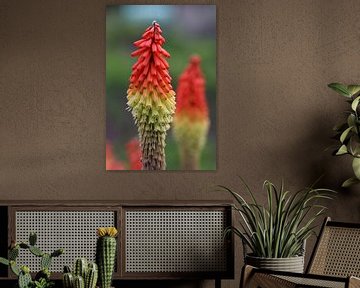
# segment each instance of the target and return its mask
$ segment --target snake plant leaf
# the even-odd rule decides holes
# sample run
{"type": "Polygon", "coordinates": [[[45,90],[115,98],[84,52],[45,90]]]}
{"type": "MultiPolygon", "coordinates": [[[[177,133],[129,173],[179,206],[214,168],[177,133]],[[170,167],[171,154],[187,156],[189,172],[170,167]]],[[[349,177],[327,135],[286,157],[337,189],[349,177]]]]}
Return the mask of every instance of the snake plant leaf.
{"type": "Polygon", "coordinates": [[[347,89],[349,92],[351,96],[353,96],[359,93],[360,91],[360,85],[348,85],[347,89]]]}
{"type": "Polygon", "coordinates": [[[343,96],[350,98],[351,97],[351,93],[348,90],[347,86],[340,83],[330,83],[332,84],[328,84],[328,87],[332,89],[343,96]]]}
{"type": "Polygon", "coordinates": [[[348,153],[348,149],[347,149],[346,145],[342,145],[338,150],[335,155],[343,155],[348,153]]]}
{"type": "Polygon", "coordinates": [[[345,143],[344,142],[346,139],[350,131],[352,130],[353,126],[348,127],[341,135],[340,138],[341,143],[345,143]]]}
{"type": "Polygon", "coordinates": [[[347,188],[353,185],[358,184],[360,183],[360,180],[355,177],[352,177],[348,179],[342,183],[342,187],[345,188],[347,188]]]}
{"type": "Polygon", "coordinates": [[[355,111],[356,111],[357,108],[360,100],[360,96],[359,96],[355,98],[351,105],[352,110],[355,111]]]}

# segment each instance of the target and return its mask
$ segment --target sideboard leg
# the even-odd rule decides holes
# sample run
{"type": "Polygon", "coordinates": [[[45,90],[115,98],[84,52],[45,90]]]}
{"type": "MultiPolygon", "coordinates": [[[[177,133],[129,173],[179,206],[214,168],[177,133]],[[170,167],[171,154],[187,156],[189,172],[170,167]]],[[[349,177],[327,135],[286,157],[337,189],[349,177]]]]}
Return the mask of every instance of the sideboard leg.
{"type": "Polygon", "coordinates": [[[215,288],[221,288],[221,279],[220,278],[216,278],[215,281],[215,288]]]}

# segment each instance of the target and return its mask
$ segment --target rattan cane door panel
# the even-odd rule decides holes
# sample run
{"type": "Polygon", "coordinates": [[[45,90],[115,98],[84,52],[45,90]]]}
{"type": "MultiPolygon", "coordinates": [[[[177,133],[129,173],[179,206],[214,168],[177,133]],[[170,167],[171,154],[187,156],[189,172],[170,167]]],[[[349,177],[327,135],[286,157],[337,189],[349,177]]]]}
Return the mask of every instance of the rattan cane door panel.
{"type": "MultiPolygon", "coordinates": [[[[80,257],[84,257],[91,261],[95,261],[96,241],[96,228],[106,226],[116,226],[116,211],[88,210],[54,211],[28,210],[15,211],[15,237],[17,242],[23,241],[27,243],[29,232],[36,231],[38,240],[37,246],[46,252],[50,253],[59,248],[64,248],[65,253],[53,260],[50,269],[53,272],[62,272],[64,264],[71,266],[76,258],[80,257]]],[[[28,265],[31,271],[39,271],[40,267],[40,259],[27,251],[21,250],[18,259],[18,263],[22,263],[28,265]]]]}
{"type": "Polygon", "coordinates": [[[175,207],[172,209],[161,208],[157,209],[125,209],[124,214],[124,218],[125,226],[123,230],[124,236],[124,256],[123,263],[125,275],[129,276],[134,275],[169,275],[219,273],[226,273],[228,270],[228,250],[223,238],[224,229],[228,226],[228,217],[226,211],[222,209],[180,209],[175,207]]]}

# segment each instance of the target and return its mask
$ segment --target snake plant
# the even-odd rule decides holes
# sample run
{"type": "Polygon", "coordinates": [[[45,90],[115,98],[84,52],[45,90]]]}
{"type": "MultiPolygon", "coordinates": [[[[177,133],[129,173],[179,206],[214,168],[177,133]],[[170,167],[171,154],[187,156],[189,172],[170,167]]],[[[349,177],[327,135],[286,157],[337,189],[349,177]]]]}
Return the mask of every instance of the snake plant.
{"type": "Polygon", "coordinates": [[[313,234],[316,227],[316,221],[325,211],[326,207],[318,204],[318,200],[327,199],[331,199],[334,191],[327,189],[304,188],[295,193],[285,190],[282,182],[280,189],[268,180],[264,181],[264,186],[267,196],[267,201],[266,205],[261,205],[256,199],[254,194],[246,183],[242,180],[246,190],[252,201],[248,201],[238,193],[227,187],[221,185],[217,186],[230,193],[234,198],[236,203],[232,206],[240,215],[239,227],[228,227],[225,231],[225,235],[231,232],[240,237],[245,245],[247,245],[255,257],[278,258],[285,258],[297,256],[302,254],[303,246],[304,242],[313,234]]]}

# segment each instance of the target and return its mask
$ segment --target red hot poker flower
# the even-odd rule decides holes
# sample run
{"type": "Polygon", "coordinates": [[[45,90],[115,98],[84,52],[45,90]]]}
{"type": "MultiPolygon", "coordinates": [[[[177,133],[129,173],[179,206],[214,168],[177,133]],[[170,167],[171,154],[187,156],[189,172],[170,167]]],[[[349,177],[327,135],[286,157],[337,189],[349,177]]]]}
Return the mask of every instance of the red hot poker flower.
{"type": "Polygon", "coordinates": [[[107,143],[106,146],[106,170],[125,170],[125,166],[121,161],[117,160],[113,152],[113,147],[111,143],[107,143]]]}
{"type": "Polygon", "coordinates": [[[174,121],[174,136],[178,143],[180,153],[182,169],[191,170],[200,169],[200,160],[201,152],[205,144],[210,122],[208,114],[208,107],[205,95],[205,80],[200,65],[200,56],[192,56],[190,59],[190,63],[180,77],[177,92],[177,104],[174,121]]]}
{"type": "Polygon", "coordinates": [[[141,145],[142,157],[142,165],[144,170],[163,170],[166,168],[165,155],[165,141],[166,135],[172,121],[175,110],[175,93],[172,89],[171,82],[171,78],[168,71],[169,65],[166,60],[170,55],[162,46],[165,41],[159,24],[154,21],[153,24],[146,29],[140,40],[133,43],[138,49],[130,55],[138,58],[137,62],[133,65],[130,80],[129,88],[127,92],[128,105],[137,126],[141,145]]]}
{"type": "Polygon", "coordinates": [[[126,149],[127,155],[129,162],[130,166],[130,170],[141,170],[142,168],[141,157],[141,153],[140,144],[138,139],[135,138],[131,140],[126,144],[126,149]]]}
{"type": "Polygon", "coordinates": [[[205,95],[205,82],[203,74],[201,70],[200,63],[201,61],[199,56],[192,56],[190,59],[190,63],[180,77],[177,92],[177,97],[176,118],[182,114],[186,114],[188,118],[189,117],[193,119],[206,119],[208,116],[208,107],[205,95]]]}

